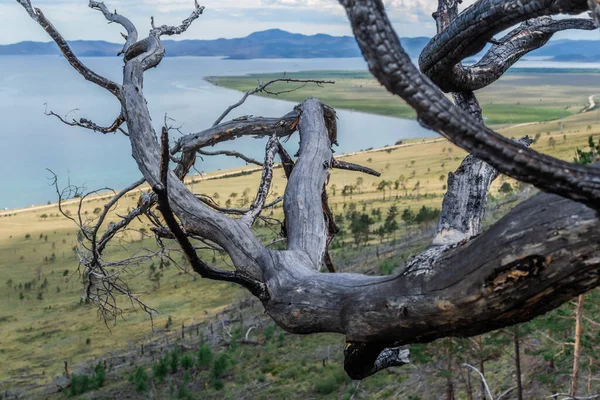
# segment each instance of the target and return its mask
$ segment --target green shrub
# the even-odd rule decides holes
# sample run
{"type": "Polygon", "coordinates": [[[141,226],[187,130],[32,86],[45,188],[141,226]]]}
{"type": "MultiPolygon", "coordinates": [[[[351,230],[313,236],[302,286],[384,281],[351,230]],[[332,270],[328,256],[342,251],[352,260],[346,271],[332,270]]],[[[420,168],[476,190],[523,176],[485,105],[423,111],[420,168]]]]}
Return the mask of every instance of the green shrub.
{"type": "Polygon", "coordinates": [[[211,363],[213,359],[213,353],[210,347],[206,345],[201,345],[198,351],[197,356],[197,363],[198,367],[202,367],[209,366],[211,363]]]}
{"type": "Polygon", "coordinates": [[[163,356],[154,364],[152,368],[153,374],[153,378],[159,383],[160,383],[164,382],[166,375],[167,377],[168,371],[168,356],[163,356]]]}
{"type": "Polygon", "coordinates": [[[214,378],[219,378],[224,375],[229,367],[229,360],[226,353],[220,353],[215,359],[211,373],[214,378]]]}
{"type": "Polygon", "coordinates": [[[329,394],[333,392],[338,388],[338,384],[333,376],[329,375],[326,375],[320,379],[315,385],[315,389],[317,393],[324,394],[329,394]]]}
{"type": "Polygon", "coordinates": [[[135,386],[136,392],[140,393],[148,391],[148,383],[147,385],[148,375],[143,367],[138,367],[133,375],[130,376],[130,380],[135,386]]]}
{"type": "Polygon", "coordinates": [[[102,364],[100,362],[95,366],[94,371],[95,376],[94,374],[95,383],[97,387],[101,387],[105,385],[104,384],[106,379],[106,372],[102,364]]]}
{"type": "Polygon", "coordinates": [[[180,361],[180,357],[179,352],[177,349],[173,349],[171,353],[169,364],[172,375],[173,374],[177,373],[180,361]]]}
{"type": "Polygon", "coordinates": [[[192,395],[191,394],[188,390],[185,383],[182,383],[179,387],[179,389],[177,393],[177,399],[192,399],[192,395]]]}
{"type": "Polygon", "coordinates": [[[220,378],[226,373],[229,367],[229,360],[226,353],[221,353],[215,358],[211,372],[211,383],[214,389],[219,390],[223,388],[224,384],[220,378]]]}
{"type": "Polygon", "coordinates": [[[93,389],[93,382],[90,376],[83,374],[84,375],[71,374],[71,381],[68,394],[71,396],[76,396],[84,393],[88,391],[93,389]]]}
{"type": "Polygon", "coordinates": [[[600,143],[596,144],[594,141],[593,136],[589,136],[588,141],[589,148],[586,152],[578,148],[576,149],[577,155],[574,160],[575,163],[585,165],[590,164],[600,159],[600,143]]]}
{"type": "Polygon", "coordinates": [[[386,275],[391,275],[396,267],[396,266],[393,260],[387,259],[380,264],[380,270],[381,274],[386,275]]]}
{"type": "Polygon", "coordinates": [[[187,371],[188,369],[192,367],[194,363],[194,359],[192,355],[193,354],[187,353],[181,358],[181,365],[183,369],[187,371]]]}
{"type": "Polygon", "coordinates": [[[270,324],[265,330],[264,332],[264,336],[266,341],[270,341],[272,338],[274,334],[275,329],[275,325],[274,324],[270,324]]]}
{"type": "Polygon", "coordinates": [[[223,381],[220,379],[215,379],[214,381],[213,379],[212,385],[215,390],[219,390],[223,389],[224,385],[223,381]]]}
{"type": "Polygon", "coordinates": [[[103,386],[105,382],[106,377],[106,373],[101,363],[98,363],[94,368],[94,375],[92,376],[85,374],[77,375],[79,374],[71,374],[71,383],[67,393],[70,396],[76,396],[84,393],[88,391],[97,389],[103,386]]]}

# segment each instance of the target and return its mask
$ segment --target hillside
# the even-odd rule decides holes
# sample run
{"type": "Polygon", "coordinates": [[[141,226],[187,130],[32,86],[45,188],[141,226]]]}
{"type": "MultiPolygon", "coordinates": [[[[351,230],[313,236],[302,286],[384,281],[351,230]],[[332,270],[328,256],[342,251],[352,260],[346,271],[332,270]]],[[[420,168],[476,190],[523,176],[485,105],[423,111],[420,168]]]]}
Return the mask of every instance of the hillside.
{"type": "MultiPolygon", "coordinates": [[[[278,29],[272,29],[253,33],[243,38],[200,40],[163,41],[167,56],[173,57],[184,56],[218,56],[233,59],[281,58],[325,58],[362,57],[354,38],[350,36],[333,36],[325,34],[307,35],[292,33],[278,29]]],[[[596,42],[588,40],[565,40],[552,40],[543,47],[528,54],[527,57],[546,57],[556,61],[575,61],[598,62],[600,55],[596,42]]],[[[78,40],[69,42],[75,53],[82,57],[113,57],[121,50],[122,44],[99,41],[85,41],[78,40]]],[[[8,45],[0,45],[0,55],[61,55],[54,42],[21,42],[8,45]]],[[[412,59],[416,59],[429,40],[427,37],[405,37],[401,39],[404,48],[412,59]]],[[[470,60],[476,59],[475,55],[470,60]]]]}
{"type": "Polygon", "coordinates": [[[529,56],[546,57],[550,57],[556,61],[596,62],[600,61],[600,51],[595,40],[569,40],[563,39],[551,41],[542,47],[530,53],[529,56]]]}
{"type": "MultiPolygon", "coordinates": [[[[274,327],[257,302],[248,304],[247,295],[234,286],[197,279],[181,260],[181,255],[173,251],[172,257],[177,263],[144,262],[130,271],[130,283],[159,314],[151,321],[144,312],[133,310],[122,298],[123,318],[105,327],[98,319],[95,309],[81,301],[81,288],[74,249],[78,236],[72,223],[59,215],[55,204],[48,208],[1,215],[0,223],[0,279],[5,285],[1,300],[0,326],[4,335],[0,350],[0,386],[10,392],[28,397],[49,396],[67,383],[62,377],[66,360],[71,373],[92,375],[92,366],[106,362],[106,379],[103,387],[85,394],[86,398],[140,397],[219,398],[313,398],[409,398],[418,394],[425,400],[443,392],[447,374],[456,378],[456,391],[463,391],[459,352],[469,361],[476,362],[475,356],[460,350],[461,346],[471,346],[469,341],[442,341],[430,346],[412,346],[414,366],[380,373],[360,383],[348,381],[341,368],[343,339],[336,335],[292,336],[274,327]],[[457,354],[449,371],[438,367],[446,345],[457,354]],[[172,358],[174,348],[177,354],[192,354],[192,365],[185,373],[181,357],[172,358]],[[145,383],[145,392],[136,393],[136,379],[145,383]],[[202,363],[198,359],[199,346],[204,354],[202,363]],[[162,357],[166,370],[159,372],[162,357]]],[[[382,177],[361,176],[351,172],[334,170],[329,185],[331,206],[344,232],[332,246],[334,261],[339,270],[380,274],[391,273],[426,244],[431,223],[407,223],[400,217],[406,209],[415,214],[424,206],[434,209],[440,206],[447,173],[455,169],[465,154],[441,138],[433,142],[417,141],[349,156],[348,161],[367,165],[383,172],[382,177]],[[370,239],[357,246],[350,228],[350,215],[353,210],[373,217],[370,239]],[[400,211],[395,218],[399,228],[394,234],[380,237],[376,232],[393,205],[400,211]],[[376,190],[381,180],[397,181],[402,176],[402,185],[376,190]]],[[[600,133],[600,123],[596,112],[571,116],[558,122],[544,122],[510,128],[503,131],[508,136],[528,134],[537,138],[534,149],[572,160],[574,148],[584,147],[589,135],[600,133]]],[[[193,177],[187,182],[193,190],[209,194],[223,204],[227,200],[240,204],[261,178],[254,168],[247,168],[244,174],[232,171],[231,176],[216,179],[193,177]]],[[[124,235],[120,241],[128,250],[115,248],[109,257],[116,260],[133,251],[155,246],[155,240],[142,230],[124,235]]],[[[490,384],[497,390],[509,388],[511,381],[510,359],[494,356],[485,366],[496,373],[490,376],[490,384]]],[[[550,390],[537,380],[539,359],[528,353],[524,366],[524,375],[531,380],[527,389],[546,393],[550,390]]],[[[494,185],[488,222],[500,217],[504,209],[493,205],[515,201],[508,195],[499,193],[500,184],[514,182],[501,178],[494,185]]],[[[94,219],[103,202],[97,198],[81,204],[84,217],[94,219]]],[[[119,203],[115,211],[121,214],[134,207],[143,188],[119,203]]],[[[285,182],[281,172],[276,171],[272,197],[282,193],[285,182]]],[[[523,346],[529,351],[539,351],[540,336],[523,339],[523,346]]],[[[223,268],[228,261],[203,250],[202,257],[223,268]]],[[[262,225],[256,229],[266,243],[277,231],[262,225]]],[[[563,370],[557,369],[556,385],[561,385],[563,370]]],[[[75,215],[78,204],[67,205],[66,210],[75,215]]],[[[555,361],[558,368],[568,355],[568,351],[555,361]]],[[[136,227],[148,229],[148,224],[141,220],[136,227]]],[[[274,208],[273,217],[279,216],[282,208],[274,208]]]]}
{"type": "MultiPolygon", "coordinates": [[[[595,96],[600,85],[600,70],[541,69],[512,69],[493,85],[476,92],[487,124],[494,125],[520,124],[554,120],[579,113],[589,105],[589,96],[595,96]]],[[[335,80],[335,85],[328,85],[326,89],[317,90],[312,86],[277,83],[269,87],[269,92],[281,92],[275,98],[299,102],[309,96],[315,96],[333,107],[403,118],[414,118],[415,114],[411,107],[399,98],[391,94],[367,71],[304,71],[295,73],[285,73],[286,78],[335,80]]],[[[257,80],[266,82],[272,79],[281,78],[282,74],[252,74],[244,76],[219,76],[206,78],[209,82],[224,87],[244,91],[255,89],[257,80]]],[[[256,94],[266,97],[273,97],[265,92],[256,94]]]]}

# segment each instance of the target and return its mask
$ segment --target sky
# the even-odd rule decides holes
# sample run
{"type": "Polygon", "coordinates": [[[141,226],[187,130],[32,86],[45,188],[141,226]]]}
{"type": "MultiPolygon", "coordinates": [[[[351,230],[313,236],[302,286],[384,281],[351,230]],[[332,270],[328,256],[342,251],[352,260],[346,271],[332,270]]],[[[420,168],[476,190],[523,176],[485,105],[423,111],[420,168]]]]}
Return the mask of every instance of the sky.
{"type": "MultiPolygon", "coordinates": [[[[323,33],[334,35],[352,35],[343,8],[334,0],[198,0],[206,8],[204,13],[183,36],[174,39],[208,39],[242,37],[256,31],[277,28],[296,33],[310,34],[323,33]]],[[[32,0],[33,6],[40,8],[49,19],[68,40],[104,40],[112,42],[121,42],[120,27],[116,25],[108,25],[100,12],[88,8],[88,0],[32,0]]],[[[108,8],[126,16],[134,22],[141,34],[150,28],[150,16],[154,16],[157,24],[175,25],[188,16],[193,8],[193,0],[104,0],[108,8]]],[[[435,25],[431,15],[437,4],[437,0],[383,0],[399,37],[434,36],[435,25]]],[[[8,44],[23,41],[50,41],[45,32],[29,18],[24,9],[14,0],[0,0],[0,44],[8,44]]],[[[554,38],[600,39],[600,34],[597,30],[592,32],[571,31],[557,34],[554,38]]],[[[472,4],[473,0],[465,0],[462,7],[472,4]]]]}

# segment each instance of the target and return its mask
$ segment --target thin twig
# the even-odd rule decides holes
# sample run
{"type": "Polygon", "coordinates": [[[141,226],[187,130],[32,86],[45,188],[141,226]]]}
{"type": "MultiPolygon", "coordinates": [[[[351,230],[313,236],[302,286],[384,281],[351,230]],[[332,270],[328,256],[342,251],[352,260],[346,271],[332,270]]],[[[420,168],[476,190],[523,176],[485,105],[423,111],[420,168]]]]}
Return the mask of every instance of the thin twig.
{"type": "Polygon", "coordinates": [[[381,173],[370,168],[356,164],[334,159],[332,161],[332,168],[361,172],[373,176],[380,177],[381,173]]]}
{"type": "MultiPolygon", "coordinates": [[[[279,78],[265,83],[260,84],[255,88],[246,92],[240,100],[236,103],[228,107],[217,119],[213,124],[213,127],[217,125],[223,121],[223,120],[231,111],[240,106],[247,100],[247,98],[253,95],[264,91],[269,94],[281,94],[285,92],[276,93],[268,92],[265,89],[271,85],[278,82],[282,82],[289,83],[293,82],[304,83],[303,87],[309,83],[313,83],[320,87],[325,84],[334,84],[336,81],[324,80],[319,80],[309,79],[305,80],[301,79],[279,78]]],[[[297,88],[293,90],[297,90],[297,88]]]]}
{"type": "Polygon", "coordinates": [[[484,375],[478,369],[471,365],[467,363],[463,363],[462,366],[468,367],[474,370],[480,377],[485,387],[487,394],[488,395],[490,400],[494,400],[487,382],[484,375]]]}
{"type": "Polygon", "coordinates": [[[197,152],[202,155],[211,156],[223,155],[228,156],[239,158],[243,160],[247,163],[263,166],[263,163],[236,151],[230,151],[226,150],[210,152],[205,150],[200,150],[200,148],[197,152]]]}
{"type": "Polygon", "coordinates": [[[269,140],[266,146],[266,152],[264,166],[259,187],[255,199],[248,212],[242,217],[240,221],[248,226],[252,226],[252,225],[264,207],[264,205],[270,189],[273,176],[273,169],[274,159],[278,146],[278,142],[277,138],[274,134],[269,140]]]}

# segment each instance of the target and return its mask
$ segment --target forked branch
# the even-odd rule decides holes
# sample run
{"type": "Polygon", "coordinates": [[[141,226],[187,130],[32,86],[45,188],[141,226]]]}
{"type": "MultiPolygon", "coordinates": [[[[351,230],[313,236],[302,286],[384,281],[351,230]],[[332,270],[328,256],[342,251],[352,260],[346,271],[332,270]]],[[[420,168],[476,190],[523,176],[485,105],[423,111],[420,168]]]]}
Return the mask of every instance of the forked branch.
{"type": "Polygon", "coordinates": [[[191,25],[204,11],[205,7],[198,4],[197,0],[194,0],[195,9],[194,10],[189,17],[182,21],[182,23],[178,26],[171,26],[163,25],[155,28],[154,19],[152,16],[151,18],[151,23],[152,29],[150,35],[158,37],[165,35],[171,36],[174,35],[179,35],[185,32],[191,25]]]}
{"type": "Polygon", "coordinates": [[[168,185],[169,144],[168,141],[168,129],[162,128],[162,156],[160,172],[161,183],[153,185],[153,189],[158,198],[159,208],[169,229],[174,236],[181,247],[188,261],[194,270],[201,276],[208,279],[231,282],[236,283],[244,287],[261,300],[268,300],[268,293],[263,283],[242,275],[238,273],[218,270],[211,267],[202,261],[197,254],[195,249],[181,228],[174,215],[169,204],[168,185]]]}
{"type": "Polygon", "coordinates": [[[132,22],[127,18],[121,15],[117,14],[117,12],[111,13],[108,9],[103,2],[101,2],[90,0],[89,5],[90,8],[100,11],[110,23],[117,23],[126,28],[127,34],[122,34],[126,41],[121,51],[117,55],[124,54],[138,39],[138,33],[136,28],[132,22]]]}
{"type": "Polygon", "coordinates": [[[120,127],[125,123],[125,119],[121,113],[111,125],[107,127],[101,126],[88,119],[82,118],[78,121],[73,118],[70,122],[66,117],[62,117],[52,111],[47,111],[45,115],[53,116],[60,120],[63,123],[69,126],[81,127],[82,128],[89,129],[95,132],[99,132],[104,134],[116,132],[118,130],[125,135],[128,136],[128,133],[120,127]]]}

